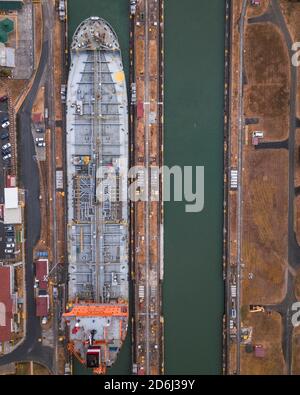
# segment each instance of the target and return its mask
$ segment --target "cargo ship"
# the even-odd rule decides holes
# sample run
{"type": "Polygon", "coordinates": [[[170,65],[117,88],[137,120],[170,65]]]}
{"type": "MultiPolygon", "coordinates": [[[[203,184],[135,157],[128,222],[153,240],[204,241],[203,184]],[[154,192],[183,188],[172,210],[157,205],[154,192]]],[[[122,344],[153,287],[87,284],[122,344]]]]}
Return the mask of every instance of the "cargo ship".
{"type": "Polygon", "coordinates": [[[66,139],[67,153],[67,172],[68,194],[67,199],[68,221],[67,231],[68,239],[68,262],[69,268],[68,293],[69,299],[64,319],[68,340],[68,351],[83,364],[98,374],[105,374],[107,369],[114,364],[127,334],[128,318],[128,193],[127,185],[128,167],[128,103],[125,77],[120,47],[116,33],[106,21],[98,17],[91,17],[81,23],[74,34],[71,46],[71,63],[67,91],[67,135],[66,139]]]}

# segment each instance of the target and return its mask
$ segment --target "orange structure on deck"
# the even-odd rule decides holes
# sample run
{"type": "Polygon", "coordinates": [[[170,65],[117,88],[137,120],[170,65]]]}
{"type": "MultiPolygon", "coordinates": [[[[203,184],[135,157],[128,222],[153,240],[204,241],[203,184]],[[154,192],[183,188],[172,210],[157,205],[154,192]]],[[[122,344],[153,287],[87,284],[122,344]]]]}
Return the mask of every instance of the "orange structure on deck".
{"type": "Polygon", "coordinates": [[[74,306],[69,313],[65,313],[63,317],[75,317],[73,316],[80,317],[128,317],[128,310],[127,306],[116,306],[114,305],[110,306],[102,305],[104,306],[90,305],[84,305],[80,306],[74,306]]]}

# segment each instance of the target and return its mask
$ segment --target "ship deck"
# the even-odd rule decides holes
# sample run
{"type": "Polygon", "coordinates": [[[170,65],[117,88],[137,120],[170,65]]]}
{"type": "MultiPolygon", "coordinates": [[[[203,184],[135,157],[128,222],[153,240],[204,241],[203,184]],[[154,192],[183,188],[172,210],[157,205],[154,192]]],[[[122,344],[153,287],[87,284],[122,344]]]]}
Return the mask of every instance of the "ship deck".
{"type": "Polygon", "coordinates": [[[72,63],[69,77],[67,111],[68,215],[69,279],[69,299],[92,300],[101,303],[128,299],[128,221],[127,198],[128,138],[128,115],[126,86],[120,51],[117,40],[108,24],[99,18],[98,20],[89,19],[80,26],[74,37],[72,48],[72,63]],[[102,37],[105,45],[92,38],[102,37]],[[106,32],[106,39],[103,35],[102,31],[106,32]]]}

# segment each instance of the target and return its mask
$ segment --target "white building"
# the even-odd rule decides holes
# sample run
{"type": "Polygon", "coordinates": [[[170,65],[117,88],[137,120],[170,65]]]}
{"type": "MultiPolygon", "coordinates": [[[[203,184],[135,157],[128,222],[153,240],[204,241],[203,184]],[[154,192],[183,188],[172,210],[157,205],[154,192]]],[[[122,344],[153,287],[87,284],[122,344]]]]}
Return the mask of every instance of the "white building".
{"type": "Polygon", "coordinates": [[[4,209],[4,224],[21,224],[22,222],[22,209],[20,204],[19,203],[19,193],[18,188],[5,188],[4,193],[5,200],[4,209]]]}
{"type": "Polygon", "coordinates": [[[5,67],[14,68],[15,66],[15,49],[13,48],[7,47],[2,43],[0,43],[0,65],[1,67],[5,67]]]}

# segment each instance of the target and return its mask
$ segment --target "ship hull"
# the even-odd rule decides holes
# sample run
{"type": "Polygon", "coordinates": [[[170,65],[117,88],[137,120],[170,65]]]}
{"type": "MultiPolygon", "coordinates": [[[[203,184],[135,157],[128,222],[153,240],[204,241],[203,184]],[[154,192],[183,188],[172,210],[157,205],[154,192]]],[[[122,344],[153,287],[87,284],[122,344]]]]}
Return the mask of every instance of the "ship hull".
{"type": "Polygon", "coordinates": [[[67,150],[68,206],[68,249],[69,271],[69,310],[65,315],[65,321],[69,328],[69,349],[83,364],[86,358],[92,347],[99,349],[100,370],[104,372],[107,366],[113,366],[126,335],[128,319],[128,212],[127,185],[128,163],[128,106],[126,85],[120,48],[116,34],[108,23],[100,18],[92,17],[82,23],[78,28],[73,38],[71,49],[71,65],[69,75],[67,101],[67,150]]]}

